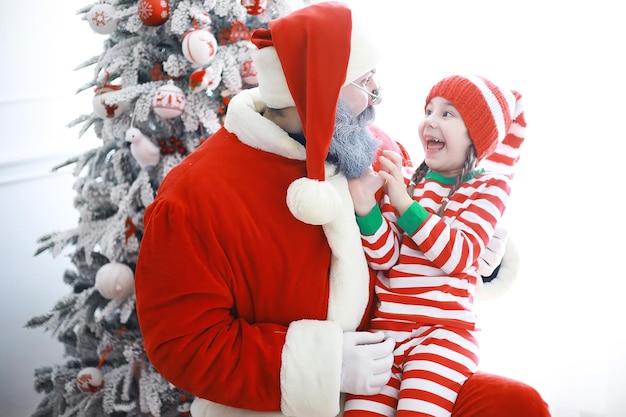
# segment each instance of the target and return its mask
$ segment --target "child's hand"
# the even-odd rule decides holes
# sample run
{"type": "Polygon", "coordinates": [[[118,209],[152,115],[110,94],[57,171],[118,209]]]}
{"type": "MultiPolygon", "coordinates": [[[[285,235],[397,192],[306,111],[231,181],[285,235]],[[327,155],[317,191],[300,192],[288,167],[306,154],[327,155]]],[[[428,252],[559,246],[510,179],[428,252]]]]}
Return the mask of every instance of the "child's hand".
{"type": "Polygon", "coordinates": [[[379,158],[381,168],[378,175],[385,179],[385,190],[393,207],[397,210],[399,215],[402,215],[413,202],[412,198],[407,194],[407,188],[403,174],[402,157],[396,152],[388,150],[384,150],[382,154],[379,158]]]}
{"type": "Polygon", "coordinates": [[[375,193],[384,185],[384,179],[371,169],[368,169],[361,177],[348,180],[348,185],[354,204],[355,214],[359,216],[364,216],[368,214],[377,203],[375,197],[375,193]]]}

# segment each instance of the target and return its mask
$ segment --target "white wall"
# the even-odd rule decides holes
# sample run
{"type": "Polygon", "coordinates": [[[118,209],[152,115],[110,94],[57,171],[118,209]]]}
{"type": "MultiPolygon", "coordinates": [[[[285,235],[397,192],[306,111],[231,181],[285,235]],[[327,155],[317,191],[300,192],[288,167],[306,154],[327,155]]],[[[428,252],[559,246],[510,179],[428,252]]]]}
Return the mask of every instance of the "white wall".
{"type": "Polygon", "coordinates": [[[370,12],[377,22],[371,26],[386,38],[385,57],[378,71],[384,94],[377,120],[386,130],[409,147],[418,163],[423,156],[416,130],[430,85],[445,75],[461,72],[478,73],[524,93],[527,124],[527,136],[505,221],[522,254],[522,267],[516,285],[504,298],[478,305],[484,324],[482,339],[482,369],[517,378],[538,388],[550,404],[556,417],[597,416],[626,416],[626,366],[624,294],[626,275],[621,261],[624,257],[624,210],[621,200],[626,145],[626,66],[623,53],[626,30],[616,3],[606,0],[590,2],[554,0],[550,1],[454,0],[421,2],[353,0],[354,6],[370,12]]]}
{"type": "MultiPolygon", "coordinates": [[[[626,415],[624,371],[626,367],[623,298],[626,274],[618,261],[623,257],[625,231],[621,201],[625,132],[626,66],[623,59],[626,30],[615,2],[547,1],[508,2],[498,0],[409,2],[404,0],[351,0],[354,6],[375,14],[373,27],[386,42],[387,55],[378,70],[386,98],[379,107],[379,124],[409,148],[417,161],[421,156],[415,130],[423,111],[423,99],[431,83],[451,72],[475,72],[506,83],[524,93],[528,125],[527,139],[506,221],[524,259],[517,283],[507,296],[479,306],[486,327],[483,333],[483,368],[536,385],[554,409],[554,417],[616,417],[626,415]]],[[[78,139],[78,130],[65,128],[66,124],[91,108],[91,93],[75,96],[74,91],[91,77],[85,70],[74,72],[76,66],[101,51],[102,36],[94,34],[75,12],[88,2],[69,0],[58,2],[36,0],[27,7],[18,2],[4,3],[0,15],[0,125],[4,128],[0,140],[0,335],[0,416],[26,416],[33,412],[40,397],[33,391],[33,368],[58,362],[63,347],[47,333],[22,327],[34,315],[45,313],[68,289],[62,282],[62,271],[71,264],[64,256],[54,259],[47,253],[33,258],[37,239],[44,234],[76,226],[77,216],[73,208],[73,179],[67,170],[51,175],[49,168],[95,143],[89,138],[78,139]]]]}
{"type": "Polygon", "coordinates": [[[46,233],[68,229],[77,225],[78,216],[73,207],[73,177],[67,168],[52,174],[51,168],[96,144],[92,136],[78,139],[78,130],[65,128],[68,123],[90,108],[91,98],[89,93],[76,96],[75,91],[90,79],[86,70],[72,71],[83,61],[101,51],[102,38],[97,38],[76,12],[85,3],[78,0],[55,2],[36,0],[26,5],[19,2],[3,2],[0,17],[0,55],[2,59],[0,70],[0,185],[0,345],[0,416],[28,416],[33,413],[42,396],[34,391],[34,368],[62,362],[63,345],[42,329],[27,329],[23,326],[34,316],[46,313],[70,289],[62,281],[63,271],[72,265],[66,256],[53,257],[47,253],[34,257],[38,239],[46,233]]]}

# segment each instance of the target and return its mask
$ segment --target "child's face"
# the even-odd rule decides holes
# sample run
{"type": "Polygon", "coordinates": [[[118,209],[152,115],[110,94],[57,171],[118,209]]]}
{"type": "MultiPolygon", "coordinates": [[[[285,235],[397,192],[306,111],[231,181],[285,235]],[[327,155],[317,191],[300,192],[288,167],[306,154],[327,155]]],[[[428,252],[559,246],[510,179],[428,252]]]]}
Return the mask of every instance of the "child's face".
{"type": "Polygon", "coordinates": [[[465,161],[468,150],[472,143],[466,126],[458,110],[448,101],[441,97],[433,97],[426,107],[425,116],[419,124],[419,134],[424,151],[426,164],[432,170],[449,177],[455,176],[460,172],[465,161]]]}

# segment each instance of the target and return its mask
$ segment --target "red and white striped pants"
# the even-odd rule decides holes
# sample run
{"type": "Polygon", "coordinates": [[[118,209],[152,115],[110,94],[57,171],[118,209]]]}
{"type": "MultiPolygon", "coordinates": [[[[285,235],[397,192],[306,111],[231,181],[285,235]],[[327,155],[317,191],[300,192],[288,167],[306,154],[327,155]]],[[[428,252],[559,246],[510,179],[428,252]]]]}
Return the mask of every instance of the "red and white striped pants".
{"type": "MultiPolygon", "coordinates": [[[[412,332],[408,338],[396,343],[394,354],[395,359],[391,378],[379,394],[371,396],[348,395],[345,407],[344,417],[371,416],[434,416],[439,417],[450,416],[457,395],[465,381],[478,369],[478,343],[472,331],[439,327],[420,327],[412,332]]],[[[388,333],[397,340],[398,333],[388,333]]]]}

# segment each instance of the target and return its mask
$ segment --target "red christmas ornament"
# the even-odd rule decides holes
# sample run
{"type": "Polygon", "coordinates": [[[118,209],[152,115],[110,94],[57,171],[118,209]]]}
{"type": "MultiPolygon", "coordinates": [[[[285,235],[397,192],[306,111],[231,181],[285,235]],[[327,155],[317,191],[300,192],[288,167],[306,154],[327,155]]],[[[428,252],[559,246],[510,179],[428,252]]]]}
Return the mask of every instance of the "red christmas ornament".
{"type": "Polygon", "coordinates": [[[170,15],[170,6],[167,0],[141,0],[138,6],[138,13],[140,18],[143,23],[149,26],[160,26],[168,20],[170,15]]]}
{"type": "Polygon", "coordinates": [[[128,240],[137,232],[137,228],[132,219],[130,216],[128,216],[125,223],[126,228],[125,233],[125,243],[128,243],[128,240]]]}
{"type": "Polygon", "coordinates": [[[179,405],[178,405],[177,409],[179,416],[191,416],[190,407],[191,409],[191,402],[186,395],[182,394],[180,397],[179,405]]]}
{"type": "Polygon", "coordinates": [[[241,4],[245,7],[248,14],[253,15],[259,15],[263,13],[267,8],[268,4],[268,0],[241,0],[241,4]]]}
{"type": "Polygon", "coordinates": [[[164,139],[159,140],[159,145],[161,148],[160,153],[163,155],[173,154],[178,153],[182,155],[187,155],[187,150],[183,145],[181,140],[174,138],[176,137],[170,136],[167,141],[164,139]]]}
{"type": "Polygon", "coordinates": [[[76,379],[76,383],[79,390],[85,393],[95,393],[99,392],[102,388],[104,384],[103,376],[101,372],[98,368],[94,367],[86,367],[80,371],[77,375],[76,379]]]}
{"type": "Polygon", "coordinates": [[[216,72],[211,66],[207,68],[203,68],[196,70],[190,75],[189,80],[189,88],[192,93],[196,93],[208,89],[212,90],[216,88],[220,80],[219,76],[216,72]]]}
{"type": "Polygon", "coordinates": [[[241,41],[250,40],[253,31],[248,28],[242,22],[236,21],[229,27],[225,27],[220,31],[219,36],[219,40],[221,45],[225,45],[231,43],[235,43],[241,41]]]}
{"type": "Polygon", "coordinates": [[[258,85],[258,74],[256,69],[252,60],[248,60],[243,63],[241,73],[243,81],[247,84],[254,86],[258,85]]]}
{"type": "Polygon", "coordinates": [[[163,72],[161,64],[157,63],[153,67],[150,71],[151,76],[153,81],[159,81],[166,80],[166,76],[163,72]]]}

